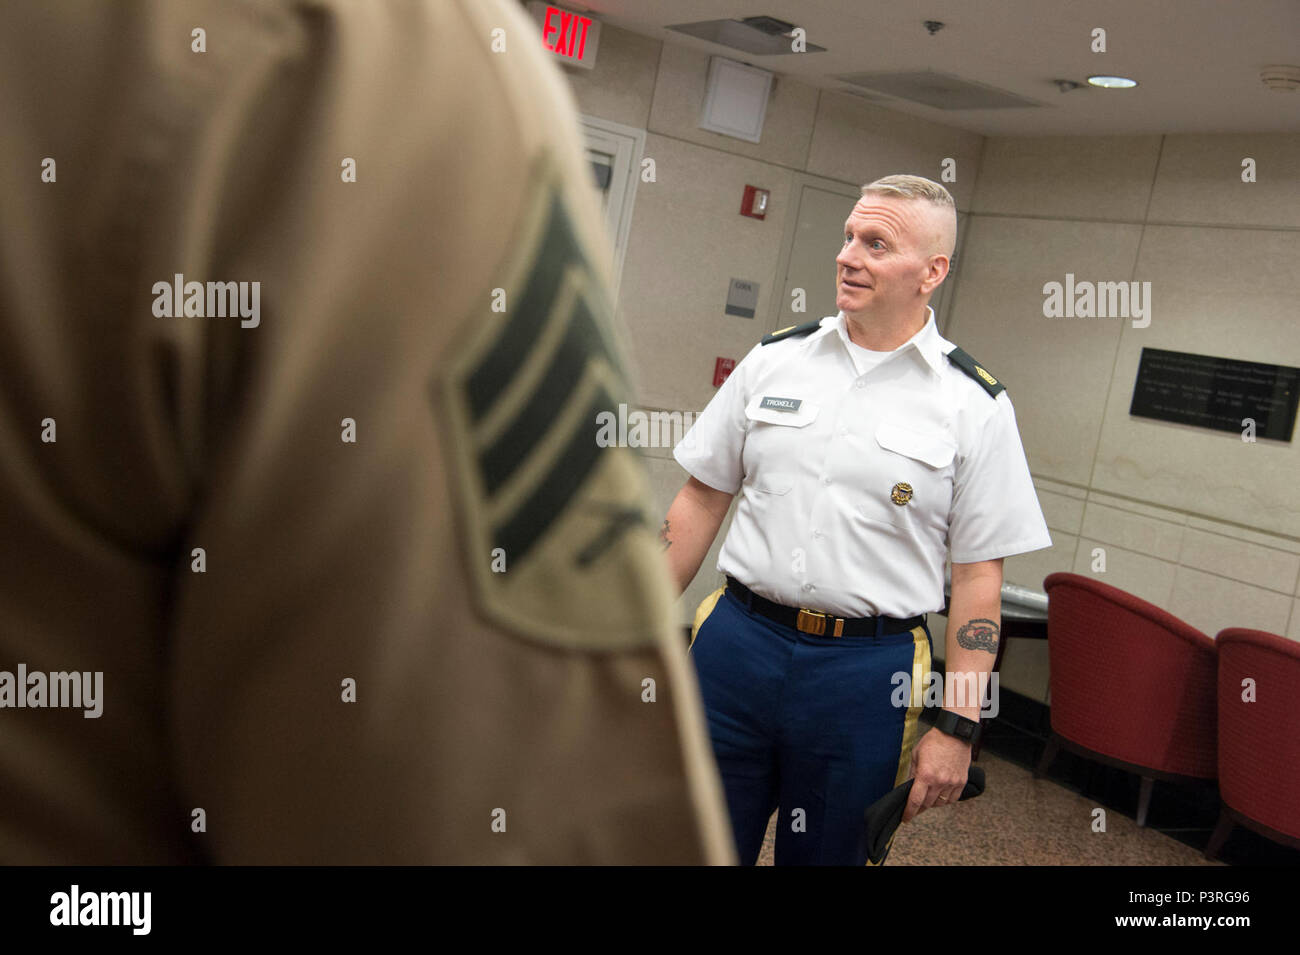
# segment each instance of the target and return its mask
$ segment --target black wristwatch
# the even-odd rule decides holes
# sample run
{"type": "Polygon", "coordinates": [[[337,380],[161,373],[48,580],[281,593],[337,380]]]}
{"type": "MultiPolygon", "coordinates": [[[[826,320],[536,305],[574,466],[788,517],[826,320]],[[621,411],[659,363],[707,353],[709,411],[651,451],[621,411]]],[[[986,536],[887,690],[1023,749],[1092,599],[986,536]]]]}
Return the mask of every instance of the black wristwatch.
{"type": "Polygon", "coordinates": [[[972,744],[978,739],[980,731],[980,721],[966,718],[949,710],[940,709],[933,723],[934,728],[946,734],[968,742],[972,744]]]}

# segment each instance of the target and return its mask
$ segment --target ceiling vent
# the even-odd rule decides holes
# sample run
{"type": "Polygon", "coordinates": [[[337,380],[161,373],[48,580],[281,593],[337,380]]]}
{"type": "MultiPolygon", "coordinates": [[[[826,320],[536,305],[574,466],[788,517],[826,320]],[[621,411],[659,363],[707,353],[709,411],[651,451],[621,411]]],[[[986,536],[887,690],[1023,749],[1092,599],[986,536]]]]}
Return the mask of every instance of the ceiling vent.
{"type": "Polygon", "coordinates": [[[917,72],[840,74],[835,78],[871,91],[943,110],[964,110],[1038,107],[1042,104],[996,88],[964,80],[951,75],[932,71],[917,72]]]}
{"type": "Polygon", "coordinates": [[[794,29],[796,25],[768,16],[745,17],[741,22],[762,32],[771,35],[789,35],[794,29]]]}
{"type": "MultiPolygon", "coordinates": [[[[675,24],[665,28],[753,55],[796,55],[792,48],[792,40],[789,34],[795,26],[772,17],[760,16],[742,20],[726,19],[675,24]]],[[[806,41],[806,53],[824,52],[826,48],[806,41]]]]}

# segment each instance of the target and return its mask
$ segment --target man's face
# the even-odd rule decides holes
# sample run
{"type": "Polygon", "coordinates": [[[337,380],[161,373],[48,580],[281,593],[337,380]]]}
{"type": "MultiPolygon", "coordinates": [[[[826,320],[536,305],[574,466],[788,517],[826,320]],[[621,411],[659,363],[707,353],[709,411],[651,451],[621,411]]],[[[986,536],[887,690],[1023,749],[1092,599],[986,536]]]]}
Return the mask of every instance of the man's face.
{"type": "Polygon", "coordinates": [[[837,273],[836,306],[848,315],[865,318],[903,315],[925,300],[946,274],[946,255],[935,282],[935,265],[930,259],[936,254],[937,224],[931,211],[924,202],[868,194],[859,199],[845,224],[845,241],[836,259],[837,273]]]}

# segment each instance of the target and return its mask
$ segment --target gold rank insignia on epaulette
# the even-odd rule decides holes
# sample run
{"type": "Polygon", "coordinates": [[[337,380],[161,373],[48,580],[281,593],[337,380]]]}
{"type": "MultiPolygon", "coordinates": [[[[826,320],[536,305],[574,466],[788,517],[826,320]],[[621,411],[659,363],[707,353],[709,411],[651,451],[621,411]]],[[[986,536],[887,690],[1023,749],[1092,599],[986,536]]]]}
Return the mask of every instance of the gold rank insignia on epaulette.
{"type": "Polygon", "coordinates": [[[995,399],[998,393],[1005,390],[1004,386],[993,376],[988,372],[971,356],[959,347],[955,347],[947,356],[951,361],[967,375],[983,387],[995,399]]]}
{"type": "Polygon", "coordinates": [[[802,324],[791,326],[777,330],[763,337],[760,344],[766,345],[789,338],[805,336],[817,330],[821,323],[821,319],[817,319],[802,324]]]}

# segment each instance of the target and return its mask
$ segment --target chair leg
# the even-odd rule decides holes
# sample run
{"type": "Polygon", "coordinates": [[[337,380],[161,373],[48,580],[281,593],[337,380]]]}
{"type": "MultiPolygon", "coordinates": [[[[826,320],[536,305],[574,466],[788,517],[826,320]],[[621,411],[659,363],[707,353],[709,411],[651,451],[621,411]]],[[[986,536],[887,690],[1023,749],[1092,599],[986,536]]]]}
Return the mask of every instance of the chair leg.
{"type": "Polygon", "coordinates": [[[1049,738],[1042,756],[1033,773],[1033,778],[1040,778],[1045,775],[1048,768],[1054,759],[1058,752],[1060,747],[1058,737],[1053,733],[1049,738]]]}
{"type": "Polygon", "coordinates": [[[1230,817],[1225,806],[1221,807],[1220,815],[1216,826],[1204,851],[1204,855],[1207,860],[1215,860],[1236,824],[1230,817]]]}
{"type": "Polygon", "coordinates": [[[1153,788],[1154,780],[1149,777],[1142,777],[1140,789],[1139,800],[1137,815],[1137,825],[1140,829],[1145,827],[1149,807],[1153,788]]]}

